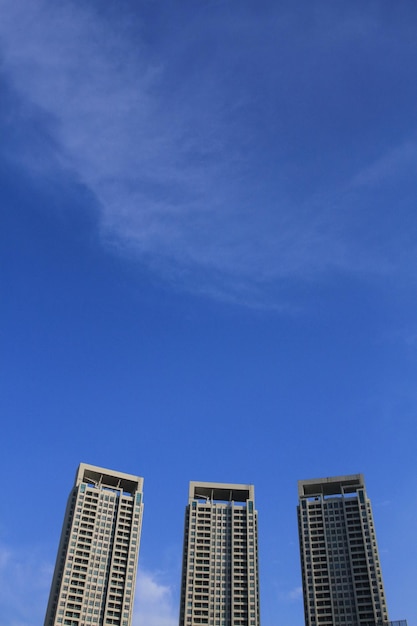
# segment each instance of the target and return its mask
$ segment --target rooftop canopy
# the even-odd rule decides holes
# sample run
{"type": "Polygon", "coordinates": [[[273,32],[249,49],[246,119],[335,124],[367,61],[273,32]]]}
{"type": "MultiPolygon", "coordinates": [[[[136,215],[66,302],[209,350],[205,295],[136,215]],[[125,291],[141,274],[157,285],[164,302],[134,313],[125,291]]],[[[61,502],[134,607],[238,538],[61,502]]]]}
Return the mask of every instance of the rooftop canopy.
{"type": "Polygon", "coordinates": [[[245,502],[248,500],[254,500],[254,485],[248,485],[220,483],[198,482],[194,481],[190,483],[189,498],[190,500],[199,500],[203,499],[208,501],[235,502],[245,502]]]}
{"type": "Polygon", "coordinates": [[[327,496],[336,495],[340,495],[346,493],[354,493],[360,488],[364,488],[365,486],[363,474],[352,475],[305,480],[298,481],[298,493],[299,497],[309,497],[321,495],[327,496]]]}
{"type": "Polygon", "coordinates": [[[119,490],[132,495],[142,489],[143,479],[136,476],[91,465],[81,463],[77,471],[76,480],[76,485],[82,483],[93,484],[97,487],[109,488],[112,489],[119,490]]]}

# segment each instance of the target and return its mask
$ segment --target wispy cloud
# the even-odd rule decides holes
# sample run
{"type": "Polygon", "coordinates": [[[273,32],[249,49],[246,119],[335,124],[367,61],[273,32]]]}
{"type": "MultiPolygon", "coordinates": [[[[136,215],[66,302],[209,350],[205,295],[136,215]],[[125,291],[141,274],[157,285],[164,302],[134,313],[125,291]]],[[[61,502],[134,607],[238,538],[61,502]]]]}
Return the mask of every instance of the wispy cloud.
{"type": "Polygon", "coordinates": [[[286,591],[281,591],[279,594],[281,601],[286,602],[297,602],[301,600],[302,600],[303,593],[302,588],[301,586],[298,586],[286,591]]]}
{"type": "Polygon", "coordinates": [[[414,138],[410,138],[399,145],[395,146],[389,151],[380,156],[373,162],[368,165],[364,170],[357,173],[352,182],[352,185],[357,187],[366,186],[383,185],[388,180],[392,179],[397,180],[402,177],[407,177],[411,171],[415,171],[417,148],[417,140],[414,138]]]}
{"type": "Polygon", "coordinates": [[[135,609],[134,626],[177,626],[178,622],[178,608],[175,604],[172,590],[169,586],[158,581],[158,576],[155,574],[140,568],[138,574],[136,594],[135,609]]]}
{"type": "Polygon", "coordinates": [[[290,591],[288,595],[289,599],[292,600],[300,600],[298,599],[302,598],[302,587],[296,587],[296,588],[290,591]]]}
{"type": "Polygon", "coordinates": [[[384,501],[379,501],[375,502],[375,507],[388,507],[392,506],[392,501],[390,500],[382,500],[384,501]]]}
{"type": "MultiPolygon", "coordinates": [[[[199,6],[175,36],[167,31],[153,47],[145,37],[141,16],[132,11],[101,14],[94,2],[78,3],[67,0],[55,4],[47,0],[1,0],[0,46],[5,77],[42,124],[50,161],[64,169],[95,194],[102,240],[124,254],[135,255],[169,280],[213,296],[242,301],[258,301],[288,279],[309,280],[330,271],[381,271],[396,264],[394,252],[355,234],[372,222],[380,240],[391,236],[379,228],[374,208],[364,207],[359,188],[397,174],[404,159],[410,164],[414,159],[411,143],[389,156],[379,155],[376,162],[343,179],[338,186],[320,184],[300,194],[292,189],[304,186],[303,174],[293,173],[306,164],[289,163],[290,148],[281,130],[272,146],[268,124],[285,124],[268,113],[263,121],[265,104],[260,105],[256,92],[258,74],[266,104],[268,96],[280,101],[269,81],[279,82],[275,72],[265,70],[275,51],[252,36],[246,52],[236,28],[236,17],[223,16],[221,30],[199,6]],[[201,61],[197,68],[192,65],[196,54],[201,61]],[[245,68],[250,61],[256,71],[245,68]],[[393,160],[400,165],[393,172],[393,160]]],[[[39,167],[48,167],[27,145],[19,158],[39,176],[39,167]]],[[[252,16],[242,13],[237,23],[249,37],[252,16]]],[[[276,28],[281,28],[279,16],[275,16],[276,28]]],[[[269,23],[269,16],[264,17],[263,27],[269,23]]]]}

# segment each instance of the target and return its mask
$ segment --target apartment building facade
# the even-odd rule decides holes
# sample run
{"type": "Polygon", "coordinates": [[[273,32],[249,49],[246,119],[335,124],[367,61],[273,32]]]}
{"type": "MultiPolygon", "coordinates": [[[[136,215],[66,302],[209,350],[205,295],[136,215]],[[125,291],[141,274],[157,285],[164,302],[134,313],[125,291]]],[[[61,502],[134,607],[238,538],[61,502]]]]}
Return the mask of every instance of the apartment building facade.
{"type": "Polygon", "coordinates": [[[299,481],[298,486],[299,503],[297,507],[305,617],[306,626],[381,626],[389,622],[371,505],[367,495],[363,474],[352,475],[299,481]]]}
{"type": "Polygon", "coordinates": [[[254,485],[199,482],[190,482],[189,501],[186,508],[184,538],[180,612],[180,626],[199,626],[203,624],[211,626],[260,626],[258,556],[258,515],[255,508],[254,485]]]}
{"type": "Polygon", "coordinates": [[[82,463],[77,470],[74,486],[68,500],[51,588],[44,626],[131,626],[143,511],[143,478],[82,463]]]}

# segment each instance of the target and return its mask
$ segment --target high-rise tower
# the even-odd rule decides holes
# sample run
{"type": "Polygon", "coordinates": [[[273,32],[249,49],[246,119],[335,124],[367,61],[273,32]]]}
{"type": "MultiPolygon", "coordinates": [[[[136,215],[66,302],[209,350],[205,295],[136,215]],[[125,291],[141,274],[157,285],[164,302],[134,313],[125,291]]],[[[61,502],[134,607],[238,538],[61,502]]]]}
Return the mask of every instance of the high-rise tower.
{"type": "Polygon", "coordinates": [[[81,463],[76,474],[75,483],[68,500],[44,626],[131,626],[143,507],[142,497],[143,478],[81,463]]]}
{"type": "Polygon", "coordinates": [[[189,490],[189,502],[186,508],[183,557],[180,615],[180,626],[194,626],[205,624],[216,626],[259,626],[258,535],[253,485],[249,485],[197,482],[191,482],[189,490]]]}
{"type": "Polygon", "coordinates": [[[299,501],[298,516],[303,589],[306,626],[376,626],[388,622],[387,610],[370,501],[367,497],[363,475],[355,475],[299,481],[298,486],[299,501]]]}

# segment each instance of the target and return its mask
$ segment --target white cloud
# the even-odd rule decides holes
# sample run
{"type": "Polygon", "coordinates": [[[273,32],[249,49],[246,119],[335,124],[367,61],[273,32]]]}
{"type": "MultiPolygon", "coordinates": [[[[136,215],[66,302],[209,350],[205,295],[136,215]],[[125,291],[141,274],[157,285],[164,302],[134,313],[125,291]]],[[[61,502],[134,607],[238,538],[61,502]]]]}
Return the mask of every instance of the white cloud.
{"type": "Polygon", "coordinates": [[[159,583],[157,574],[148,571],[144,571],[139,566],[137,582],[135,606],[135,613],[133,622],[133,626],[177,626],[178,622],[178,608],[174,601],[172,588],[165,584],[159,583]]]}
{"type": "MultiPolygon", "coordinates": [[[[193,32],[210,20],[184,25],[182,36],[172,40],[166,54],[152,54],[142,37],[138,15],[123,16],[122,10],[105,19],[94,7],[94,3],[54,2],[47,0],[1,0],[0,42],[4,72],[22,98],[42,113],[45,132],[49,134],[50,154],[93,193],[98,203],[99,226],[104,242],[126,254],[137,256],[170,281],[210,295],[241,301],[262,300],[262,293],[283,280],[316,278],[329,270],[382,272],[391,264],[382,262],[385,251],[350,232],[352,220],[359,231],[363,223],[359,196],[346,200],[333,193],[298,202],[289,197],[279,179],[266,180],[257,168],[256,132],[240,125],[239,111],[251,105],[252,93],[247,88],[239,95],[214,54],[196,77],[190,72],[173,80],[170,73],[179,69],[172,59],[189,58],[197,37],[204,39],[206,32],[193,32]],[[356,206],[353,219],[350,201],[356,206]],[[133,29],[128,20],[137,20],[133,29]]],[[[382,159],[354,179],[354,188],[375,182],[390,169],[392,158],[382,159]]],[[[30,145],[21,158],[38,174],[41,161],[37,153],[30,160],[30,145]]],[[[382,239],[376,223],[374,227],[377,239],[382,239]]],[[[230,34],[222,23],[224,40],[230,34]]],[[[410,147],[404,158],[410,159],[410,147]]],[[[286,175],[283,161],[283,181],[286,175]]]]}

